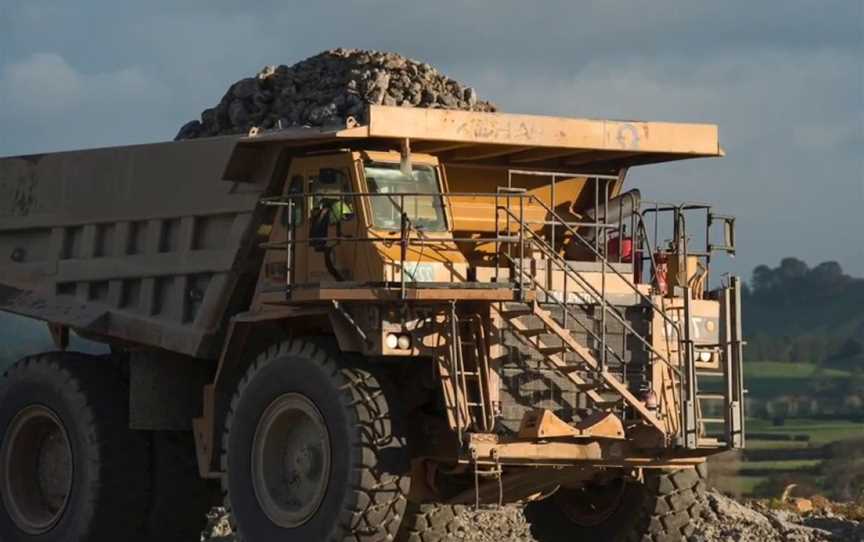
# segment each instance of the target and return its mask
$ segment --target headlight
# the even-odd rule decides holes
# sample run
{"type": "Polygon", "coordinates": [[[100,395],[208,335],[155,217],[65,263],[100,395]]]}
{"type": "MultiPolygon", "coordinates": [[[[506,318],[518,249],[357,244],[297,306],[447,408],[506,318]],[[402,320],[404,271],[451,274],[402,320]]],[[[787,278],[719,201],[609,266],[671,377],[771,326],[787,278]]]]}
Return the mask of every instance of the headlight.
{"type": "Polygon", "coordinates": [[[398,345],[399,349],[406,350],[410,349],[411,345],[411,339],[409,335],[400,335],[398,338],[398,345]]]}
{"type": "Polygon", "coordinates": [[[386,346],[390,349],[396,349],[398,345],[399,341],[399,338],[394,334],[388,334],[385,341],[386,346]]]}
{"type": "Polygon", "coordinates": [[[711,351],[704,350],[699,353],[699,360],[704,363],[709,363],[712,359],[713,355],[711,351]]]}

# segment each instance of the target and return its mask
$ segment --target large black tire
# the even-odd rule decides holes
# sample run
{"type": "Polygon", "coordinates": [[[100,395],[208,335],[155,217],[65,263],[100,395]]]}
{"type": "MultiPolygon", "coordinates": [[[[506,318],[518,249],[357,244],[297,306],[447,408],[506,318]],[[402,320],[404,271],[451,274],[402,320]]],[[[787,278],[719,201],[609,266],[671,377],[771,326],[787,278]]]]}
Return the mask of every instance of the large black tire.
{"type": "Polygon", "coordinates": [[[533,535],[538,542],[575,542],[581,540],[593,540],[639,542],[680,542],[693,533],[695,520],[701,516],[705,509],[705,499],[707,467],[701,464],[698,468],[689,468],[672,471],[645,470],[644,483],[627,481],[617,505],[597,521],[587,525],[577,523],[564,511],[574,495],[563,488],[549,498],[526,506],[525,513],[533,535]]]}
{"type": "Polygon", "coordinates": [[[146,510],[146,514],[142,540],[166,542],[190,542],[198,540],[207,523],[207,514],[211,506],[211,498],[212,492],[207,481],[200,477],[197,465],[193,434],[189,432],[165,431],[154,431],[149,433],[151,445],[150,450],[151,478],[150,504],[146,510]]]}
{"type": "Polygon", "coordinates": [[[0,492],[0,540],[7,542],[111,542],[118,540],[135,540],[142,527],[142,512],[147,506],[148,444],[142,435],[128,429],[128,393],[113,368],[91,356],[68,353],[54,353],[24,359],[7,370],[0,382],[0,476],[0,492]]]}
{"type": "Polygon", "coordinates": [[[444,542],[458,539],[460,528],[458,517],[462,507],[460,506],[432,503],[421,504],[409,501],[404,518],[397,535],[396,542],[444,542]]]}
{"type": "Polygon", "coordinates": [[[335,541],[368,542],[390,540],[394,537],[405,509],[410,482],[410,459],[403,427],[388,398],[392,396],[385,378],[362,363],[346,360],[312,342],[295,340],[278,344],[258,357],[239,384],[226,418],[222,455],[223,487],[232,521],[241,539],[248,542],[335,541]],[[269,434],[267,422],[281,423],[281,412],[289,413],[294,421],[277,434],[292,433],[282,442],[259,436],[269,434]],[[255,473],[265,459],[255,463],[254,457],[272,457],[282,458],[275,465],[278,475],[261,476],[255,473]],[[295,486],[315,487],[313,506],[295,499],[295,486]],[[322,457],[330,458],[327,467],[310,468],[322,457]],[[292,427],[313,427],[308,433],[295,433],[292,427]],[[323,435],[320,447],[316,439],[307,440],[309,434],[323,435]],[[269,442],[280,443],[271,453],[269,442]],[[273,483],[279,486],[278,491],[269,489],[273,483]],[[322,453],[319,448],[329,449],[332,453],[322,453]],[[314,481],[304,486],[303,479],[314,481]]]}

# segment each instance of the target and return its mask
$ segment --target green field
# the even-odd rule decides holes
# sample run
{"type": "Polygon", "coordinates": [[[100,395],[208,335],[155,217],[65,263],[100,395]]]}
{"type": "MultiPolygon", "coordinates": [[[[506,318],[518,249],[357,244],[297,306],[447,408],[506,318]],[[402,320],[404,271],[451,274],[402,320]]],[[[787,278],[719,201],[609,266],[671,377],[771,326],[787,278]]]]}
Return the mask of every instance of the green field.
{"type": "Polygon", "coordinates": [[[812,391],[815,381],[850,378],[851,372],[834,369],[826,369],[814,364],[777,362],[744,362],[745,386],[751,396],[766,399],[787,395],[802,394],[812,391]]]}
{"type": "MultiPolygon", "coordinates": [[[[787,483],[795,483],[816,492],[827,492],[825,473],[832,461],[826,444],[852,439],[864,439],[864,423],[850,419],[836,418],[811,419],[804,417],[789,417],[782,419],[748,418],[746,425],[748,437],[744,453],[729,453],[711,460],[712,480],[721,489],[740,496],[777,497],[787,483]]],[[[819,389],[830,389],[856,376],[847,371],[823,368],[813,364],[776,362],[746,362],[744,366],[746,387],[750,398],[784,404],[784,396],[809,396],[819,389]]]]}
{"type": "MultiPolygon", "coordinates": [[[[809,444],[814,447],[837,441],[859,438],[864,438],[864,423],[844,420],[834,420],[830,421],[822,420],[798,419],[790,418],[782,425],[774,426],[770,420],[754,419],[748,419],[746,428],[748,432],[754,433],[788,435],[805,435],[809,437],[809,444]]],[[[770,441],[761,441],[755,440],[747,444],[748,448],[770,442],[772,445],[783,444],[777,448],[791,448],[801,444],[796,442],[770,441]]]]}

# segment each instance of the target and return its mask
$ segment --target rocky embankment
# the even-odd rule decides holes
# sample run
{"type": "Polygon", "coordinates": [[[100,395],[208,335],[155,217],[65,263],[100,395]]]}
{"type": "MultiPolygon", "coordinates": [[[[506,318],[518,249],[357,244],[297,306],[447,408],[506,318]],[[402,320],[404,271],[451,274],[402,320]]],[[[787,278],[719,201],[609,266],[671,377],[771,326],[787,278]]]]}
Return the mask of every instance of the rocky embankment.
{"type": "Polygon", "coordinates": [[[693,542],[718,542],[722,541],[761,542],[820,542],[825,541],[864,542],[864,522],[848,519],[840,513],[841,506],[825,502],[815,507],[812,501],[805,500],[777,506],[770,506],[763,502],[752,502],[742,503],[712,491],[708,496],[708,510],[692,538],[693,542]]]}
{"type": "Polygon", "coordinates": [[[496,111],[494,104],[480,99],[475,89],[446,76],[428,64],[412,60],[395,53],[347,49],[335,49],[324,52],[293,65],[268,66],[255,76],[239,80],[231,86],[217,105],[202,112],[200,118],[186,123],[177,134],[176,139],[188,139],[221,135],[246,133],[253,127],[268,129],[298,126],[318,126],[343,125],[350,116],[363,123],[367,104],[478,111],[496,111]]]}
{"type": "MultiPolygon", "coordinates": [[[[819,542],[828,541],[851,542],[864,542],[864,522],[847,519],[837,512],[830,503],[822,504],[804,512],[797,511],[794,505],[773,507],[757,502],[740,503],[714,491],[708,494],[707,512],[687,542],[819,542]]],[[[461,536],[453,542],[543,542],[534,538],[520,508],[516,506],[508,506],[498,510],[465,511],[459,519],[461,536]]],[[[216,542],[234,542],[227,519],[217,511],[213,516],[204,540],[216,542]]]]}

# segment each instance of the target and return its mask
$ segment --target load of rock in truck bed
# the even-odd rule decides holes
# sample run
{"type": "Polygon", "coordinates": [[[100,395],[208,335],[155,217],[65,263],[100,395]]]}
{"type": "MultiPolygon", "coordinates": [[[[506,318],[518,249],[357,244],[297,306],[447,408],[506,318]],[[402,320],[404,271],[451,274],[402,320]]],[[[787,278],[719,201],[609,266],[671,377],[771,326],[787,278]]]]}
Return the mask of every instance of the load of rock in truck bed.
{"type": "Polygon", "coordinates": [[[432,66],[393,53],[347,49],[336,49],[321,53],[291,66],[282,65],[265,67],[257,76],[243,79],[233,84],[215,107],[204,110],[200,119],[186,123],[174,139],[189,139],[213,136],[246,133],[253,127],[269,129],[297,126],[321,126],[344,125],[350,116],[363,123],[367,104],[492,112],[497,109],[493,104],[479,99],[475,90],[442,74],[432,66]]]}

